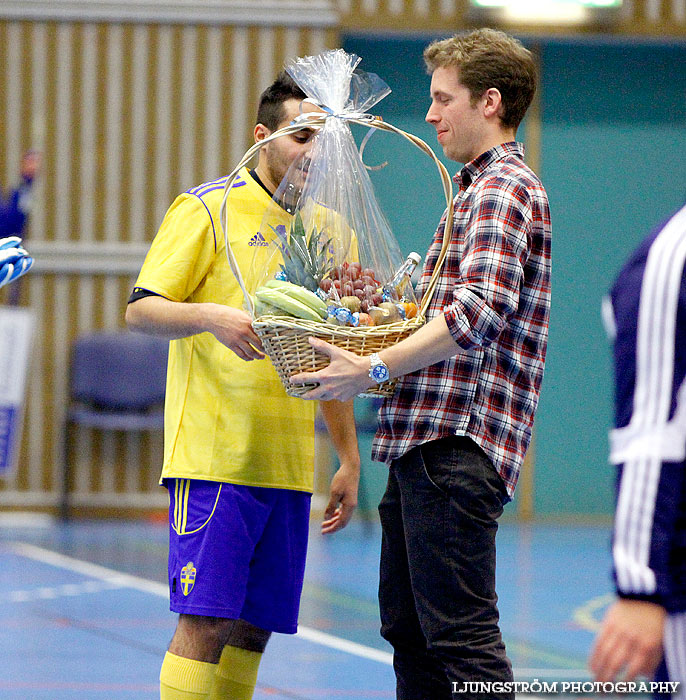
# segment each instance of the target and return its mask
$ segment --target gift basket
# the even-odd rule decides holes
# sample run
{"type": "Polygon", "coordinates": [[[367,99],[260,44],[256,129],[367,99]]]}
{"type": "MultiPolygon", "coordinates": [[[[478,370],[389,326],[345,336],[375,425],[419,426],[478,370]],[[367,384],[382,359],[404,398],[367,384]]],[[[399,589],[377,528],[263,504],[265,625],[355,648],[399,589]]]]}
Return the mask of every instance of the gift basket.
{"type": "MultiPolygon", "coordinates": [[[[447,205],[446,231],[452,228],[452,182],[447,170],[424,141],[366,112],[391,91],[377,75],[356,70],[360,59],[339,49],[295,60],[285,69],[308,96],[309,106],[290,124],[252,146],[226,180],[221,212],[227,256],[245,298],[245,306],[253,318],[253,325],[289,396],[301,396],[316,385],[291,386],[290,377],[298,372],[319,370],[328,364],[328,357],[314,350],[307,339],[314,336],[361,356],[370,354],[400,342],[421,327],[443,263],[449,237],[445,237],[440,256],[421,302],[416,299],[409,277],[420,259],[416,253],[403,255],[376,200],[361,150],[356,144],[349,124],[358,124],[376,130],[397,133],[431,157],[438,169],[447,205]],[[259,246],[255,246],[252,263],[247,271],[239,269],[228,238],[227,199],[239,171],[266,145],[279,137],[305,130],[311,133],[308,150],[290,166],[262,220],[259,246]]],[[[396,379],[364,392],[361,396],[391,396],[396,379]]]]}

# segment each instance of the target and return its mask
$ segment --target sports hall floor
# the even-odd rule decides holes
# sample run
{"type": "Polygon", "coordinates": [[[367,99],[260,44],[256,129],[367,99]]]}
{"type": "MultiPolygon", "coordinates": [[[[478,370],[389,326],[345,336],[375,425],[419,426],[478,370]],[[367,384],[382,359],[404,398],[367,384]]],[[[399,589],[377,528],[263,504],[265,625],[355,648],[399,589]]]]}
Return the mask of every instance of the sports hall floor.
{"type": "MultiPolygon", "coordinates": [[[[26,521],[0,517],[0,699],[5,700],[152,700],[159,698],[157,680],[160,662],[172,633],[175,617],[168,610],[166,583],[166,526],[155,522],[77,521],[66,524],[33,516],[26,521]]],[[[345,531],[323,538],[313,522],[298,636],[274,635],[262,665],[255,700],[374,700],[394,698],[394,681],[389,648],[380,637],[376,595],[380,533],[377,523],[354,519],[345,531]]],[[[498,583],[502,628],[517,680],[576,681],[590,679],[585,665],[595,626],[611,596],[609,573],[609,528],[518,524],[503,522],[498,535],[498,583]]]]}

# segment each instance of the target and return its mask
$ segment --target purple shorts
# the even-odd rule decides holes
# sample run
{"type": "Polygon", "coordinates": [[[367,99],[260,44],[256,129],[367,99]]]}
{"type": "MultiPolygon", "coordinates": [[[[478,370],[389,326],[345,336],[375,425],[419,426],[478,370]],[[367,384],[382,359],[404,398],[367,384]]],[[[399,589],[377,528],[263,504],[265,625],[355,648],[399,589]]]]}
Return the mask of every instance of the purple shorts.
{"type": "Polygon", "coordinates": [[[169,523],[170,540],[168,569],[170,592],[170,609],[176,613],[241,619],[263,629],[283,633],[296,633],[308,538],[311,494],[298,491],[245,486],[190,479],[169,479],[165,481],[170,496],[169,523]]]}

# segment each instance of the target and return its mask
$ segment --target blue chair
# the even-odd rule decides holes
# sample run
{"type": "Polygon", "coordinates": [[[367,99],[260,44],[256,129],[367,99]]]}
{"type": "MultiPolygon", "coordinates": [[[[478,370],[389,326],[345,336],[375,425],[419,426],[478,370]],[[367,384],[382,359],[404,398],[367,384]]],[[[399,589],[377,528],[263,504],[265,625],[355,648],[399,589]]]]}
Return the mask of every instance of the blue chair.
{"type": "Polygon", "coordinates": [[[89,333],[76,338],[73,344],[70,365],[69,402],[64,433],[64,462],[60,510],[62,518],[67,519],[70,513],[69,497],[72,473],[70,447],[70,430],[74,425],[108,431],[132,431],[139,432],[163,429],[163,407],[165,395],[168,341],[157,337],[123,331],[89,333]]]}

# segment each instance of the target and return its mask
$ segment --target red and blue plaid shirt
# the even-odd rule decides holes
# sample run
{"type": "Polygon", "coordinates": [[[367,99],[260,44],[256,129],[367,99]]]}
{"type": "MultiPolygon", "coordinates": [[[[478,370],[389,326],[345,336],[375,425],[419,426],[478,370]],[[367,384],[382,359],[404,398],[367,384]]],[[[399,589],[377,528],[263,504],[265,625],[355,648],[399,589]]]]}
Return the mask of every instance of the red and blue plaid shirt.
{"type": "MultiPolygon", "coordinates": [[[[454,201],[454,221],[448,250],[438,283],[427,311],[427,321],[442,313],[461,352],[449,359],[402,377],[394,395],[384,401],[379,413],[379,428],[373,444],[372,458],[385,463],[400,457],[414,446],[451,435],[466,435],[475,440],[492,460],[511,498],[529,442],[544,369],[550,309],[551,225],[547,194],[537,176],[525,165],[523,145],[513,142],[494,147],[463,167],[454,180],[460,187],[454,201]]],[[[417,293],[422,295],[438,260],[445,224],[444,215],[429,249],[417,293]]]]}

